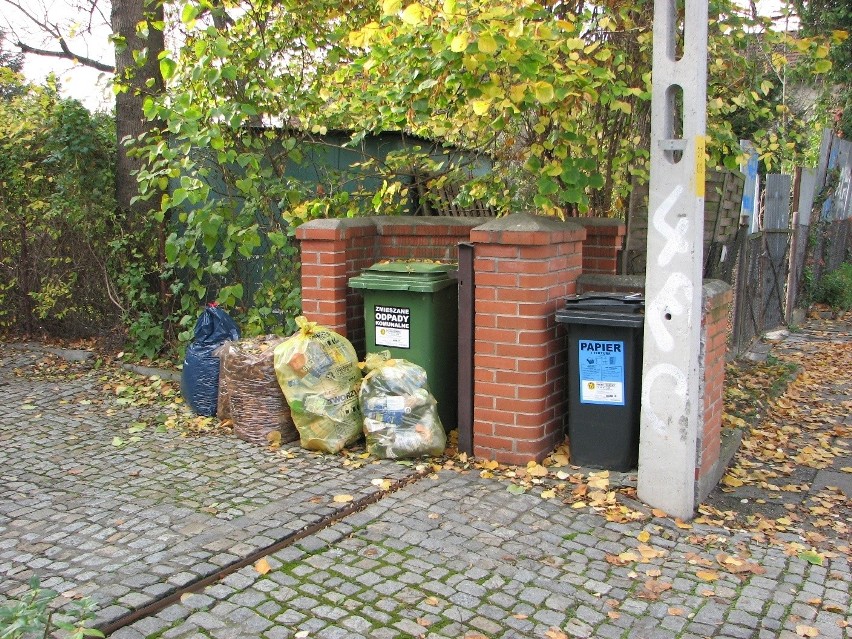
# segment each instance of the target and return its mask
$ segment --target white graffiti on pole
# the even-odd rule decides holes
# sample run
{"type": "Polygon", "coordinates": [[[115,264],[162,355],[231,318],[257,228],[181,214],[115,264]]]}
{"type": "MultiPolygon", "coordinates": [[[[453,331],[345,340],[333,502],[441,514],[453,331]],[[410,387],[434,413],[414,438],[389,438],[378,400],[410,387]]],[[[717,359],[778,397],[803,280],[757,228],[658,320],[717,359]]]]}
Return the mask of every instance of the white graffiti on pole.
{"type": "MultiPolygon", "coordinates": [[[[646,373],[642,388],[642,405],[651,407],[651,390],[658,379],[664,376],[670,377],[674,382],[673,394],[681,399],[684,409],[686,404],[687,384],[686,374],[671,363],[659,363],[646,373]]],[[[669,432],[668,426],[657,414],[654,410],[650,408],[647,413],[651,427],[659,434],[664,435],[669,432]]],[[[666,399],[672,398],[670,394],[665,394],[666,399]]]]}
{"type": "Polygon", "coordinates": [[[675,339],[670,333],[667,326],[671,317],[678,316],[686,313],[687,323],[691,320],[691,310],[689,302],[693,293],[693,285],[687,276],[679,272],[674,272],[667,279],[663,287],[655,298],[648,304],[648,324],[655,342],[662,351],[671,352],[675,345],[675,339]],[[685,299],[685,305],[677,297],[679,292],[683,292],[681,297],[685,299]],[[667,313],[670,317],[666,318],[667,313]]]}
{"type": "MultiPolygon", "coordinates": [[[[671,273],[657,295],[649,302],[647,312],[647,323],[656,346],[663,352],[670,353],[675,349],[675,341],[666,324],[674,317],[686,314],[687,325],[691,320],[690,301],[694,292],[693,284],[687,275],[678,271],[671,273]],[[686,300],[683,304],[678,298],[679,294],[686,300]]],[[[674,227],[665,220],[685,190],[682,185],[677,185],[655,210],[652,219],[653,226],[665,239],[665,244],[657,259],[658,266],[668,266],[676,254],[689,252],[690,246],[687,236],[689,229],[689,219],[681,216],[674,227]]],[[[673,364],[664,362],[655,365],[647,372],[642,389],[642,404],[647,407],[650,425],[658,433],[664,435],[669,431],[668,424],[655,412],[652,401],[652,390],[659,377],[670,377],[674,382],[673,394],[680,399],[685,408],[687,389],[687,378],[684,372],[673,364]]],[[[671,398],[671,394],[665,392],[664,397],[671,398]]]]}
{"type": "Polygon", "coordinates": [[[677,185],[654,212],[652,219],[653,227],[667,240],[657,259],[660,266],[667,266],[677,253],[686,253],[689,249],[689,244],[686,238],[689,222],[687,218],[681,216],[674,227],[668,224],[665,218],[674,207],[684,190],[683,185],[677,185]]]}

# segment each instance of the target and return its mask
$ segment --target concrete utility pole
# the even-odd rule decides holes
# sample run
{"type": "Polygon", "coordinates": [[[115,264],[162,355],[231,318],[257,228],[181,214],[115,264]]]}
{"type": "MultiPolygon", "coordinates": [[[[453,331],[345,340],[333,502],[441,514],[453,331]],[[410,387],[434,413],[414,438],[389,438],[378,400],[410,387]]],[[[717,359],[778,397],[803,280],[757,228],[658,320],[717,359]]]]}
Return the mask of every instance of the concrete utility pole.
{"type": "Polygon", "coordinates": [[[638,489],[641,500],[672,515],[687,519],[694,516],[698,433],[703,424],[703,407],[699,392],[699,365],[702,304],[703,226],[705,159],[707,38],[708,0],[685,0],[685,8],[675,0],[655,0],[654,20],[650,191],[646,278],[646,305],[638,489]]]}

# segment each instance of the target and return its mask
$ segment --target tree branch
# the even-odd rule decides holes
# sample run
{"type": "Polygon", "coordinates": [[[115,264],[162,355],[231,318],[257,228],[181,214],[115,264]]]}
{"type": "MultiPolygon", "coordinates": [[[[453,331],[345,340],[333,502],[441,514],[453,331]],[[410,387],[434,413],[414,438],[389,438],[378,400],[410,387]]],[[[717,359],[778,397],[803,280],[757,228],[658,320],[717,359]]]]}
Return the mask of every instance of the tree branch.
{"type": "Polygon", "coordinates": [[[59,40],[61,51],[53,51],[32,47],[20,41],[15,43],[18,48],[24,53],[28,53],[41,56],[65,59],[79,63],[84,66],[92,68],[101,71],[111,73],[115,72],[115,67],[84,56],[77,55],[70,51],[64,39],[60,38],[59,40]]]}
{"type": "Polygon", "coordinates": [[[50,21],[46,15],[42,18],[38,17],[30,8],[17,0],[2,0],[2,3],[15,8],[29,21],[58,42],[61,51],[55,51],[33,47],[24,43],[18,37],[15,44],[22,52],[36,55],[66,59],[103,72],[114,73],[114,66],[99,61],[85,56],[77,55],[71,51],[58,24],[50,21]]]}

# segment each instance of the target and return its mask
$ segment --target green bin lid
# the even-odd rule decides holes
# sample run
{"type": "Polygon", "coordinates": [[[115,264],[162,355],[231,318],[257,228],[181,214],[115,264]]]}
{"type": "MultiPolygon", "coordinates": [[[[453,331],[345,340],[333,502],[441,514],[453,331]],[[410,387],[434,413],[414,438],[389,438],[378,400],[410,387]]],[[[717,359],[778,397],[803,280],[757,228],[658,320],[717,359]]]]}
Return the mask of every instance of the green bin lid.
{"type": "Polygon", "coordinates": [[[419,261],[385,261],[374,264],[359,275],[349,279],[349,287],[360,289],[423,292],[435,292],[447,287],[457,284],[456,273],[458,266],[444,263],[419,261]]]}

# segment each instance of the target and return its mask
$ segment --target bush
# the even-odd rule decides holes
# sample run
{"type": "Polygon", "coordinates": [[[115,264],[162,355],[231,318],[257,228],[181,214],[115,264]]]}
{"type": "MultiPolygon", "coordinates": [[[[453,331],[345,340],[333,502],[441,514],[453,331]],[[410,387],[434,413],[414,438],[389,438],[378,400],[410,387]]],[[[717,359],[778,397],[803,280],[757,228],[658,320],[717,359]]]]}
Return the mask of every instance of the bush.
{"type": "Polygon", "coordinates": [[[826,273],[817,284],[814,300],[828,305],[834,310],[848,311],[852,309],[852,263],[845,263],[836,270],[826,273]]]}
{"type": "Polygon", "coordinates": [[[115,136],[111,118],[102,114],[92,114],[77,101],[61,98],[55,85],[20,85],[20,92],[0,101],[0,310],[0,328],[28,334],[46,332],[63,336],[89,336],[113,328],[119,320],[117,310],[104,291],[109,259],[109,241],[121,231],[115,216],[113,171],[115,136]]]}

